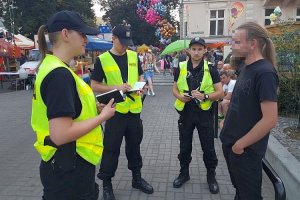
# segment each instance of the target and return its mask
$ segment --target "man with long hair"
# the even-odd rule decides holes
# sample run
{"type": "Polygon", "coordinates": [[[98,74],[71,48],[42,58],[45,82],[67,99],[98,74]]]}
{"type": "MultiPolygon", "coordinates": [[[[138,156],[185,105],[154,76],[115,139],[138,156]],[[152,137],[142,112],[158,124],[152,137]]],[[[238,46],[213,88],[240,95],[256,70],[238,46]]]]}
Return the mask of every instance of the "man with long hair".
{"type": "Polygon", "coordinates": [[[247,22],[238,27],[234,32],[232,46],[233,57],[244,59],[245,65],[240,68],[240,73],[234,89],[229,107],[220,136],[222,143],[223,152],[227,163],[232,183],[236,190],[235,200],[258,200],[262,199],[261,191],[262,179],[262,159],[266,152],[270,130],[276,125],[277,119],[277,99],[278,77],[275,67],[275,49],[265,29],[256,23],[252,22],[247,22]]]}

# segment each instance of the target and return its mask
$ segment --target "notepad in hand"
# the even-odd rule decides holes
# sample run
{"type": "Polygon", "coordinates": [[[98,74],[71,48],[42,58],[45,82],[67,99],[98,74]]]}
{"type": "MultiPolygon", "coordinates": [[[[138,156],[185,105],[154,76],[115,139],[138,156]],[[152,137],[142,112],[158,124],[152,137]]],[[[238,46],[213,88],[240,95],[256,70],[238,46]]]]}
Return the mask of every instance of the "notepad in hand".
{"type": "Polygon", "coordinates": [[[120,91],[116,89],[109,91],[108,92],[97,95],[96,96],[97,99],[99,103],[108,104],[111,99],[114,98],[114,103],[119,103],[124,101],[123,95],[122,91],[120,91]]]}
{"type": "Polygon", "coordinates": [[[129,92],[133,92],[138,91],[144,88],[144,87],[146,83],[147,82],[136,82],[134,86],[130,91],[129,89],[129,92]]]}

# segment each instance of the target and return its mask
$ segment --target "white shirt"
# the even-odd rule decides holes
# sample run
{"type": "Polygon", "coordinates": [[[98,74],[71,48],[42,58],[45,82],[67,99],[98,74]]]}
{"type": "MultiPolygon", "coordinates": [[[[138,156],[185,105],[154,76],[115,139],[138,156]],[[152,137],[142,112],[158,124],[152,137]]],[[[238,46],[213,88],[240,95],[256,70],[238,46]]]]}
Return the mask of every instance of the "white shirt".
{"type": "Polygon", "coordinates": [[[137,56],[139,57],[141,63],[143,63],[144,57],[143,55],[141,55],[137,56]]]}
{"type": "Polygon", "coordinates": [[[225,94],[230,93],[232,93],[236,82],[236,80],[232,80],[232,78],[229,83],[226,85],[225,83],[223,86],[223,90],[225,94]]]}

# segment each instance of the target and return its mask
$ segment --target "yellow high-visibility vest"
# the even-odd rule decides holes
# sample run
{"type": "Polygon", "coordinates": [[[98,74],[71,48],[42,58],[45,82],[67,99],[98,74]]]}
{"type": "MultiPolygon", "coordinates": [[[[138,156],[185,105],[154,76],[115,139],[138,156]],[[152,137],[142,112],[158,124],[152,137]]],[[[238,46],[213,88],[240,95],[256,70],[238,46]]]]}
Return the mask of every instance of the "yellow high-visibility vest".
{"type": "MultiPolygon", "coordinates": [[[[57,148],[50,146],[44,144],[44,140],[46,136],[49,136],[49,124],[47,116],[47,108],[42,98],[40,89],[42,82],[47,75],[53,70],[57,68],[62,67],[68,69],[74,78],[76,84],[76,88],[82,105],[82,109],[80,115],[73,122],[85,121],[98,115],[97,111],[95,98],[93,92],[89,86],[68,67],[68,66],[55,56],[47,54],[40,67],[37,76],[35,83],[34,92],[34,96],[32,100],[32,108],[31,125],[37,136],[37,140],[34,145],[34,146],[41,156],[42,160],[47,161],[51,159],[56,152],[57,148]]],[[[93,165],[97,165],[100,161],[102,157],[103,147],[103,138],[101,126],[99,125],[88,133],[81,137],[76,140],[76,152],[84,159],[93,165]]]]}
{"type": "MultiPolygon", "coordinates": [[[[105,52],[99,56],[100,61],[104,72],[106,77],[106,85],[110,86],[113,85],[122,85],[123,81],[121,73],[119,67],[109,52],[105,52]]],[[[126,98],[124,102],[118,103],[116,105],[116,110],[117,112],[125,114],[129,112],[134,113],[140,113],[142,110],[142,104],[141,97],[135,93],[131,93],[130,95],[134,98],[134,101],[131,99],[127,97],[126,98]]],[[[127,50],[128,66],[128,78],[127,82],[132,88],[136,82],[137,82],[139,77],[138,70],[138,64],[137,53],[133,51],[127,50]]]]}
{"type": "MultiPolygon", "coordinates": [[[[211,77],[207,61],[204,61],[204,72],[202,81],[200,87],[200,91],[204,91],[205,94],[209,94],[214,92],[215,90],[213,84],[212,77],[211,77]]],[[[187,81],[187,61],[184,61],[179,63],[180,71],[179,76],[177,82],[177,86],[180,94],[184,94],[184,91],[189,91],[189,89],[187,81]]],[[[207,99],[207,100],[200,102],[199,107],[203,110],[209,110],[212,104],[212,101],[207,99]]],[[[176,99],[174,106],[178,111],[182,111],[185,105],[186,104],[178,99],[176,99]]]]}

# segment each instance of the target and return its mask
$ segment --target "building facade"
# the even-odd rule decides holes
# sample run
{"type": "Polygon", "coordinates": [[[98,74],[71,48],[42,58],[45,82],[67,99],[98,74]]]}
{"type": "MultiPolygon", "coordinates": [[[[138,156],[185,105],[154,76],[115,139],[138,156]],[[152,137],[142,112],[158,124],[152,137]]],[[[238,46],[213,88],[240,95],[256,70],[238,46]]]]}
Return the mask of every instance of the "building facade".
{"type": "Polygon", "coordinates": [[[254,21],[262,25],[270,25],[270,15],[278,5],[282,12],[281,20],[289,20],[300,21],[300,0],[235,0],[237,1],[229,0],[181,0],[180,17],[180,39],[190,39],[198,36],[212,41],[226,41],[230,40],[233,30],[241,24],[247,21],[254,21]]]}

